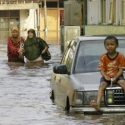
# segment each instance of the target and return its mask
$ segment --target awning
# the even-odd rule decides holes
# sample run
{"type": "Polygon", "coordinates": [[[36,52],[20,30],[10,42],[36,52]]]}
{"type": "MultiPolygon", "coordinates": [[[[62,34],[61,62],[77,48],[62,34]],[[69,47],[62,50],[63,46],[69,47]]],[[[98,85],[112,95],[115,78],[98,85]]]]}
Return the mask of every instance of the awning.
{"type": "Polygon", "coordinates": [[[29,9],[39,9],[39,7],[38,3],[24,3],[26,4],[23,3],[21,4],[0,4],[0,10],[16,10],[29,9]]]}

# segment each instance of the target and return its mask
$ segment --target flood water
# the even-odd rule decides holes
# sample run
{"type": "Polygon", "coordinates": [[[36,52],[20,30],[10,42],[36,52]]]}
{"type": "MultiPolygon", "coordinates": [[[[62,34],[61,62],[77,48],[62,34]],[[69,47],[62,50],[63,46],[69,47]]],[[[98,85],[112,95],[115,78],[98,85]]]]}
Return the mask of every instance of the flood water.
{"type": "Polygon", "coordinates": [[[50,89],[50,78],[53,66],[59,62],[61,58],[60,46],[58,45],[50,45],[50,51],[52,55],[52,59],[50,61],[46,62],[44,66],[35,65],[37,66],[14,64],[15,63],[9,64],[7,63],[6,44],[0,44],[0,125],[125,125],[125,114],[115,114],[93,115],[85,115],[82,113],[75,112],[68,114],[65,113],[62,108],[56,105],[51,101],[49,97],[50,89]]]}

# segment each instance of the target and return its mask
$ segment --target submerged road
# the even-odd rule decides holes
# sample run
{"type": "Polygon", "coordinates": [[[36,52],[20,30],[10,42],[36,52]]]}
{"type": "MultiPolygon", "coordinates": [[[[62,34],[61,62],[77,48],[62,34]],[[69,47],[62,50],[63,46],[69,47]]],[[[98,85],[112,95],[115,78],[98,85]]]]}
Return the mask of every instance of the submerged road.
{"type": "Polygon", "coordinates": [[[50,89],[50,80],[52,69],[54,65],[60,62],[61,57],[60,46],[58,45],[50,45],[50,51],[52,55],[52,59],[50,61],[46,62],[44,66],[24,65],[19,65],[12,63],[13,64],[8,64],[7,60],[7,56],[6,49],[7,48],[6,44],[0,44],[0,125],[125,125],[125,114],[115,114],[93,115],[85,115],[81,113],[74,112],[70,114],[66,114],[61,107],[60,107],[56,105],[51,101],[49,97],[50,89]]]}

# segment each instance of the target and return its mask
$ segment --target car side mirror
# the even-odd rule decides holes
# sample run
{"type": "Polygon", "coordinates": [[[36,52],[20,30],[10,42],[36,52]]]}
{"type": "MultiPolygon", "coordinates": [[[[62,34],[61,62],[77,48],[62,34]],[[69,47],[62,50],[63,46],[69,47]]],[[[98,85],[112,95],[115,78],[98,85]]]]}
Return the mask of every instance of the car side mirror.
{"type": "Polygon", "coordinates": [[[53,67],[53,72],[57,74],[67,74],[68,73],[67,68],[65,64],[58,64],[53,67]]]}

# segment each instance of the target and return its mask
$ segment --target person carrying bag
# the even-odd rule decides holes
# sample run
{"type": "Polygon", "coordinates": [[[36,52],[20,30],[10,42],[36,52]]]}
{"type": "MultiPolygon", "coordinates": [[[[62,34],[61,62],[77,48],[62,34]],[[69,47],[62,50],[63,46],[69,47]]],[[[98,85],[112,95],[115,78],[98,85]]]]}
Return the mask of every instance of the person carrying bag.
{"type": "Polygon", "coordinates": [[[28,36],[24,43],[24,55],[26,58],[26,62],[40,62],[44,63],[44,60],[48,60],[51,59],[51,54],[49,58],[50,59],[46,59],[45,54],[47,57],[47,54],[46,54],[48,51],[49,46],[48,45],[44,40],[39,37],[36,37],[36,34],[34,29],[29,29],[28,32],[28,36]]]}

